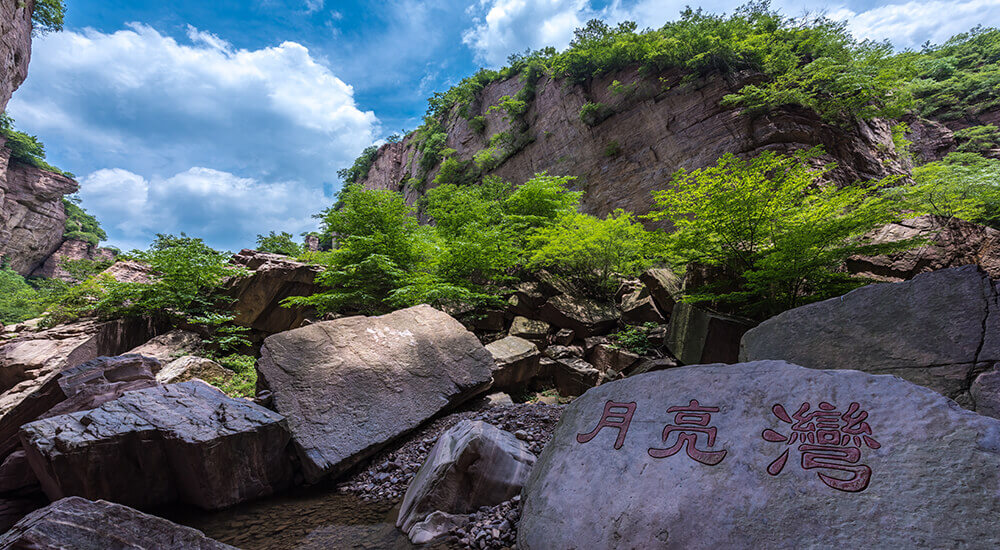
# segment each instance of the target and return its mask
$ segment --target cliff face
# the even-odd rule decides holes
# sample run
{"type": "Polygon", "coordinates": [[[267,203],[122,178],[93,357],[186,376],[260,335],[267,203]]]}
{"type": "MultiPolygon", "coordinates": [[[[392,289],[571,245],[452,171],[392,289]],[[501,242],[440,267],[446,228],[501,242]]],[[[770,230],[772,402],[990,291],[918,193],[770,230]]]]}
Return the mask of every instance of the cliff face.
{"type": "Polygon", "coordinates": [[[31,15],[35,0],[0,0],[0,111],[3,111],[12,94],[27,77],[27,71],[30,58],[31,34],[32,25],[31,20],[31,15]]]}
{"type": "Polygon", "coordinates": [[[10,150],[0,146],[0,254],[10,265],[12,269],[23,275],[28,275],[37,268],[62,245],[66,216],[62,200],[62,196],[77,191],[79,185],[70,178],[42,170],[26,164],[10,160],[10,150]]]}
{"type": "MultiPolygon", "coordinates": [[[[582,205],[583,211],[601,216],[619,208],[644,214],[651,205],[651,192],[665,187],[672,173],[679,169],[695,169],[710,165],[727,152],[748,157],[767,150],[790,151],[822,145],[827,153],[825,161],[835,161],[838,166],[830,176],[838,185],[907,172],[910,165],[896,154],[888,122],[861,122],[848,129],[824,124],[813,112],[803,109],[784,109],[766,116],[751,117],[719,105],[724,96],[742,87],[747,77],[711,77],[684,83],[680,74],[643,77],[633,70],[597,79],[583,86],[542,78],[537,84],[537,91],[524,116],[530,142],[489,173],[519,184],[538,172],[576,176],[575,188],[586,191],[582,205]],[[592,126],[581,121],[580,109],[588,102],[605,104],[614,114],[592,126]]],[[[469,117],[483,115],[486,129],[477,133],[466,119],[453,112],[445,125],[448,135],[446,147],[456,149],[456,158],[467,160],[487,146],[491,135],[511,128],[500,110],[487,111],[506,95],[514,96],[523,84],[516,78],[487,85],[469,108],[469,117]]],[[[382,146],[363,185],[368,188],[402,190],[410,203],[415,202],[423,191],[403,184],[418,173],[420,154],[412,134],[401,142],[382,146]]],[[[426,178],[428,189],[437,171],[437,167],[426,178]]]]}

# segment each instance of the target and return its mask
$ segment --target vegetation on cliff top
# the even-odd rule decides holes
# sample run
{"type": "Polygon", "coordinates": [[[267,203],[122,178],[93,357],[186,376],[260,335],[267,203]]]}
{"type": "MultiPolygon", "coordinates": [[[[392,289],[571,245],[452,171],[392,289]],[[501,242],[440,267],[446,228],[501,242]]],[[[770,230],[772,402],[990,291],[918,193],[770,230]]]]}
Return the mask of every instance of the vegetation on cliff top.
{"type": "Polygon", "coordinates": [[[63,0],[35,0],[32,13],[33,33],[43,33],[62,30],[64,21],[66,8],[63,0]]]}

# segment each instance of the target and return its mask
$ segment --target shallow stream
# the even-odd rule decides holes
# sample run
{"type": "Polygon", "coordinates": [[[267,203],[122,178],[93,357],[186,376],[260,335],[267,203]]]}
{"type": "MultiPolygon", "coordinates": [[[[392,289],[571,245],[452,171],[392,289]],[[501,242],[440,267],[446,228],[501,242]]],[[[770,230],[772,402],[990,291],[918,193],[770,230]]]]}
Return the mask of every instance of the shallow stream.
{"type": "Polygon", "coordinates": [[[414,546],[395,525],[399,505],[389,503],[370,503],[350,494],[341,493],[330,487],[313,487],[294,491],[216,512],[208,512],[193,510],[177,511],[167,516],[174,521],[201,530],[208,537],[246,550],[353,549],[386,550],[423,548],[449,548],[445,546],[414,546]]]}

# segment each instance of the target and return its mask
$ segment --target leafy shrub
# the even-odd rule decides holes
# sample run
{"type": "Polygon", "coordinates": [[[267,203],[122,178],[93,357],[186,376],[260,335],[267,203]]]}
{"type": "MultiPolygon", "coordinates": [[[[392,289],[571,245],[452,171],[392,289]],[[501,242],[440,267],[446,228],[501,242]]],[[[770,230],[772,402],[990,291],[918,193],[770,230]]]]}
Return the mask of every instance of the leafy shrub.
{"type": "Polygon", "coordinates": [[[294,237],[289,233],[286,232],[276,233],[272,230],[267,236],[258,234],[256,241],[258,251],[289,256],[297,256],[303,253],[303,247],[294,241],[294,237]]]}
{"type": "Polygon", "coordinates": [[[476,182],[479,176],[479,172],[473,161],[463,161],[449,156],[441,163],[439,171],[433,181],[436,186],[449,183],[457,185],[470,185],[476,182]]]}
{"type": "Polygon", "coordinates": [[[655,192],[652,219],[669,221],[675,228],[666,238],[667,249],[678,263],[696,263],[714,268],[727,276],[722,282],[694,291],[687,300],[704,301],[760,319],[804,303],[841,293],[862,283],[838,271],[846,258],[856,254],[874,254],[912,246],[912,242],[875,246],[863,243],[863,234],[896,218],[896,204],[877,192],[895,180],[841,188],[820,183],[825,169],[811,169],[806,161],[820,152],[815,150],[791,157],[769,151],[746,161],[727,153],[715,165],[690,172],[682,169],[674,174],[668,189],[655,192]]]}
{"type": "Polygon", "coordinates": [[[11,151],[10,158],[50,172],[63,175],[71,178],[75,177],[72,173],[63,171],[44,161],[46,157],[44,144],[36,137],[14,129],[14,120],[5,113],[0,113],[0,135],[7,140],[4,146],[11,151]]]}
{"type": "Polygon", "coordinates": [[[906,138],[906,134],[910,132],[909,126],[906,123],[900,122],[891,127],[891,135],[896,154],[901,158],[909,159],[913,156],[910,151],[911,141],[906,138]]]}
{"type": "Polygon", "coordinates": [[[596,126],[615,113],[611,108],[601,103],[586,102],[581,108],[579,114],[579,119],[588,126],[592,127],[596,126]]]}
{"type": "Polygon", "coordinates": [[[16,272],[3,266],[0,270],[0,323],[11,324],[37,317],[42,313],[44,309],[37,291],[27,283],[25,279],[16,272]]]}
{"type": "Polygon", "coordinates": [[[41,34],[53,31],[61,31],[63,27],[65,12],[66,9],[63,0],[35,0],[34,6],[32,11],[33,33],[37,33],[41,34]]]}
{"type": "Polygon", "coordinates": [[[1000,107],[1000,29],[977,27],[968,32],[956,35],[940,46],[926,46],[922,52],[903,54],[899,57],[912,61],[917,73],[916,78],[906,86],[906,91],[916,97],[919,112],[922,116],[942,120],[976,119],[980,113],[988,112],[1000,107]]]}
{"type": "Polygon", "coordinates": [[[506,113],[504,119],[512,123],[527,111],[527,102],[523,100],[512,97],[508,95],[505,95],[500,98],[499,104],[488,108],[487,113],[491,113],[498,110],[502,110],[506,113]]]}
{"type": "Polygon", "coordinates": [[[475,133],[481,134],[485,131],[486,125],[486,121],[484,116],[480,115],[476,116],[469,120],[469,126],[475,133]]]}
{"type": "Polygon", "coordinates": [[[221,365],[235,372],[234,376],[228,381],[214,380],[208,381],[219,388],[230,397],[252,398],[256,396],[256,389],[257,373],[255,367],[255,357],[247,355],[232,354],[214,359],[221,365]]]}
{"type": "Polygon", "coordinates": [[[620,331],[608,334],[612,342],[611,346],[617,349],[623,349],[641,355],[646,355],[655,348],[649,340],[649,331],[657,327],[656,323],[648,322],[641,326],[630,326],[620,331]]]}
{"type": "Polygon", "coordinates": [[[974,153],[955,153],[948,154],[942,161],[928,163],[913,169],[914,184],[893,190],[902,195],[905,207],[916,212],[963,219],[972,222],[983,223],[1000,228],[1000,160],[986,158],[974,153]]]}
{"type": "Polygon", "coordinates": [[[1000,130],[994,125],[985,125],[975,126],[955,131],[954,136],[956,140],[959,144],[957,148],[957,152],[974,153],[985,153],[994,149],[1000,148],[1000,130]]]}
{"type": "Polygon", "coordinates": [[[346,185],[357,183],[366,178],[377,155],[378,147],[373,145],[364,149],[359,157],[356,159],[351,167],[339,170],[337,174],[340,179],[346,185]]]}
{"type": "Polygon", "coordinates": [[[83,241],[95,246],[108,237],[95,217],[85,211],[79,204],[79,197],[63,197],[63,203],[67,218],[65,223],[64,238],[83,241]]]}
{"type": "Polygon", "coordinates": [[[652,265],[653,247],[652,237],[631,213],[619,209],[603,219],[580,213],[564,216],[554,225],[538,229],[533,236],[533,252],[528,265],[534,268],[547,268],[565,277],[587,293],[599,299],[609,300],[620,285],[615,275],[634,277],[652,265]]]}
{"type": "Polygon", "coordinates": [[[622,149],[618,141],[617,140],[613,140],[605,146],[603,153],[605,157],[613,157],[617,156],[621,153],[622,149]]]}

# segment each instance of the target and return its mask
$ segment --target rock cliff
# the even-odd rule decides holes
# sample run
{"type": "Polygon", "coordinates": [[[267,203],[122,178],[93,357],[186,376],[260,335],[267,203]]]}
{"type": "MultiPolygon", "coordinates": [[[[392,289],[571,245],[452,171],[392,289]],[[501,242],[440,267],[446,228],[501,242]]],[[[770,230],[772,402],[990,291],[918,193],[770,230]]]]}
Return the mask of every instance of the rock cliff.
{"type": "MultiPolygon", "coordinates": [[[[830,176],[839,185],[906,172],[910,163],[896,155],[889,123],[883,121],[861,122],[848,129],[825,124],[810,110],[789,107],[764,116],[747,116],[721,105],[722,98],[749,82],[747,75],[707,77],[686,82],[681,72],[647,76],[631,70],[600,77],[580,86],[543,76],[535,85],[536,92],[522,118],[526,126],[524,141],[529,141],[489,173],[519,184],[538,172],[576,176],[575,188],[586,191],[582,205],[583,211],[601,216],[617,208],[646,213],[651,203],[650,192],[663,188],[677,169],[695,169],[712,164],[724,154],[753,155],[767,150],[790,151],[821,145],[827,153],[824,161],[835,161],[838,166],[830,176]],[[587,102],[605,106],[607,118],[599,122],[581,120],[580,111],[587,102]]],[[[466,161],[488,146],[490,137],[511,127],[502,110],[489,108],[500,103],[503,96],[514,96],[524,84],[518,77],[487,85],[467,108],[467,119],[453,109],[444,124],[447,135],[445,147],[457,150],[453,158],[466,161]],[[475,116],[483,116],[484,127],[478,132],[475,116]]],[[[401,141],[381,146],[366,178],[360,182],[367,188],[401,190],[412,204],[423,194],[419,186],[405,183],[419,174],[421,154],[415,133],[401,141]]],[[[438,171],[437,166],[424,178],[429,188],[438,171]]]]}
{"type": "Polygon", "coordinates": [[[26,78],[30,55],[32,22],[31,17],[35,0],[0,0],[0,113],[4,110],[12,94],[26,78]]]}

